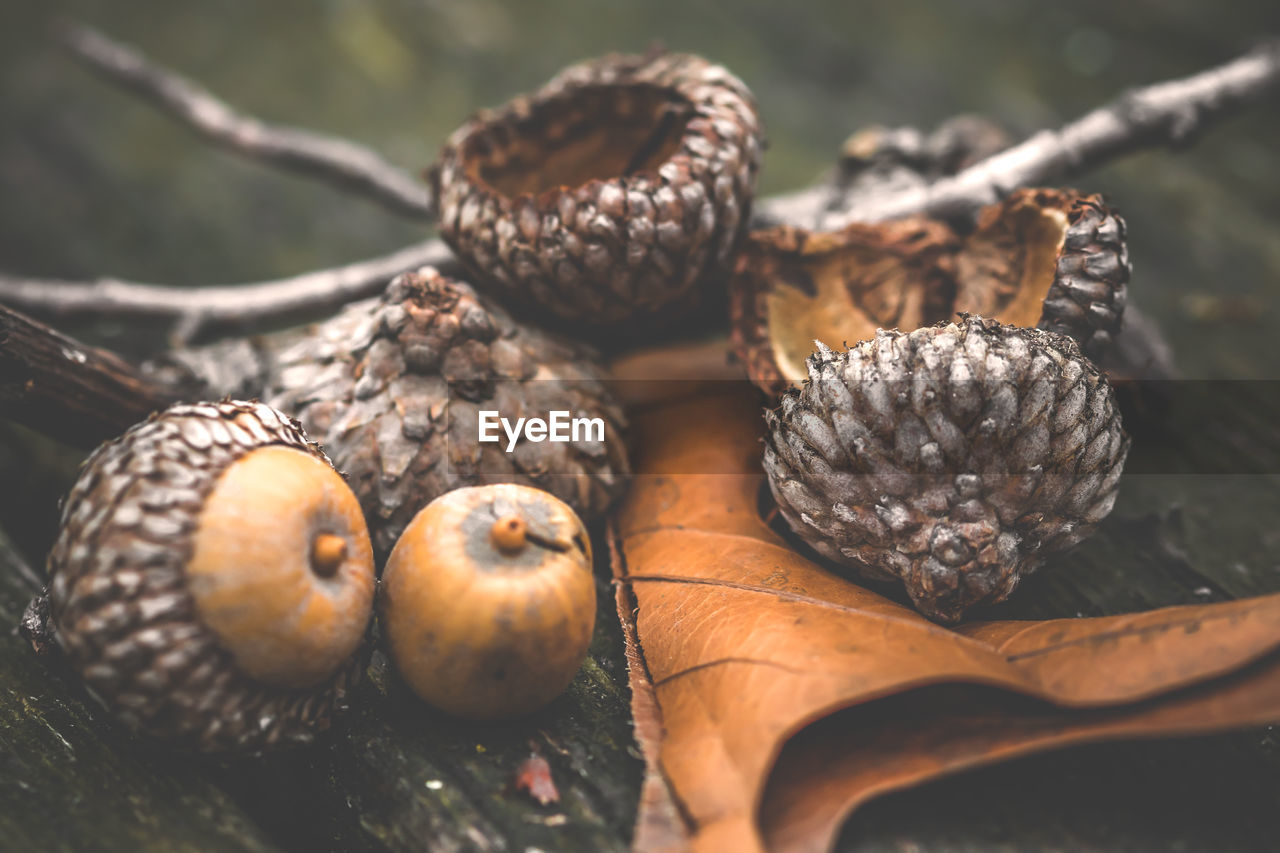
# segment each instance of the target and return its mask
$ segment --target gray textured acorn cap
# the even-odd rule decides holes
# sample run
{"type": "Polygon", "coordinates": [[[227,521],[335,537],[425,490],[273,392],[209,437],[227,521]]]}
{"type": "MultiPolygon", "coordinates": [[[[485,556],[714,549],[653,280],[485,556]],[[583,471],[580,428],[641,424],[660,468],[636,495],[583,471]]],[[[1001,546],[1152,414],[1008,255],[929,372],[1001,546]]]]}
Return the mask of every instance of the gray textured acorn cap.
{"type": "Polygon", "coordinates": [[[463,486],[502,482],[522,483],[551,492],[588,520],[600,517],[625,487],[629,470],[623,433],[626,422],[593,349],[517,322],[499,306],[464,283],[429,267],[395,278],[381,299],[354,304],[277,356],[269,397],[272,404],[296,414],[311,436],[320,441],[349,480],[365,511],[376,552],[386,556],[416,513],[441,494],[463,486]],[[556,410],[603,421],[604,439],[585,433],[568,442],[520,440],[509,454],[506,441],[479,442],[480,411],[497,411],[502,417],[542,417],[556,410]]]}
{"type": "Polygon", "coordinates": [[[972,606],[1002,601],[1050,553],[1076,545],[1112,510],[1128,445],[1111,387],[1070,337],[968,317],[959,322],[904,333],[883,331],[842,353],[821,346],[808,362],[809,377],[802,388],[788,390],[777,409],[768,411],[764,467],[779,510],[791,528],[820,554],[872,580],[900,579],[918,609],[938,621],[955,622],[972,606]]]}

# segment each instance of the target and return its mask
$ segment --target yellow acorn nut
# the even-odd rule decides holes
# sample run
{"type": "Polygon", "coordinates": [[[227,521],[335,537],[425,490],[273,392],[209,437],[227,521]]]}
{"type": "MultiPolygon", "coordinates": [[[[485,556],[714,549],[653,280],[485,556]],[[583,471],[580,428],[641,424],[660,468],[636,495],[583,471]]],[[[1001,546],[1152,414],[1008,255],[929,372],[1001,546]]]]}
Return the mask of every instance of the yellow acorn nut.
{"type": "Polygon", "coordinates": [[[277,444],[252,451],[225,470],[200,513],[192,556],[186,567],[187,581],[200,620],[215,633],[241,670],[263,684],[292,688],[309,687],[323,681],[358,649],[372,613],[374,581],[372,548],[359,503],[339,474],[315,456],[277,444]]]}
{"type": "Polygon", "coordinates": [[[444,494],[419,512],[397,542],[386,565],[380,589],[379,614],[393,664],[414,692],[433,706],[457,716],[489,720],[521,716],[545,707],[569,685],[586,655],[594,627],[596,600],[590,541],[582,522],[570,507],[547,492],[513,483],[464,488],[444,494]]]}

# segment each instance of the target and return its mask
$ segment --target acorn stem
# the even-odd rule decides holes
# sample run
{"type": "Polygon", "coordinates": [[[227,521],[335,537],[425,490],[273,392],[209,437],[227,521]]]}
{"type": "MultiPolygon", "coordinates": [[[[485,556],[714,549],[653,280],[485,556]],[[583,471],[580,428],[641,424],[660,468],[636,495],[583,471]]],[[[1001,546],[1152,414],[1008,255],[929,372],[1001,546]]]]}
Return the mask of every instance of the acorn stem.
{"type": "Polygon", "coordinates": [[[328,578],[334,576],[347,557],[347,542],[343,537],[330,533],[322,533],[313,538],[310,561],[313,572],[321,577],[328,578]]]}
{"type": "Polygon", "coordinates": [[[491,538],[499,550],[510,553],[518,552],[524,549],[528,540],[528,528],[524,519],[516,515],[507,515],[498,519],[491,529],[491,538]]]}

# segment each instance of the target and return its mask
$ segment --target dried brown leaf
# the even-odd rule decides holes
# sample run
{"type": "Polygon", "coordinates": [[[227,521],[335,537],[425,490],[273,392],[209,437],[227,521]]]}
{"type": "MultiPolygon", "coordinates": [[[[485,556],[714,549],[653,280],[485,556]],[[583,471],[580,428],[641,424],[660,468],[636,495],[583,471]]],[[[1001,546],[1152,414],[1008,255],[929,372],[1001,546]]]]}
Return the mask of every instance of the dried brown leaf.
{"type": "MultiPolygon", "coordinates": [[[[983,710],[987,736],[967,738],[941,713],[918,742],[891,730],[869,742],[884,750],[936,757],[910,772],[894,773],[892,762],[832,769],[834,794],[824,795],[821,821],[800,815],[827,835],[790,828],[787,810],[768,836],[824,846],[845,812],[874,793],[1007,755],[1095,737],[1222,728],[1280,716],[1273,666],[1237,687],[1207,690],[1197,710],[1175,713],[1185,697],[1119,712],[1078,711],[1139,702],[1226,675],[1260,661],[1280,645],[1280,596],[1116,617],[976,624],[953,630],[931,623],[907,608],[831,574],[796,552],[758,517],[760,417],[759,397],[744,383],[724,383],[669,403],[651,405],[634,419],[638,477],[614,519],[614,561],[621,617],[628,633],[638,733],[651,764],[643,808],[666,807],[665,820],[642,812],[636,843],[641,850],[670,848],[683,833],[695,850],[756,849],[763,843],[756,817],[770,769],[789,737],[841,709],[935,685],[982,685],[1010,703],[1037,702],[1047,710],[1033,714],[983,710]]],[[[802,804],[821,792],[801,781],[791,797],[802,804]]]]}
{"type": "Polygon", "coordinates": [[[1066,710],[999,691],[952,685],[921,690],[840,712],[805,729],[785,745],[769,780],[760,813],[760,829],[769,850],[794,852],[830,850],[847,815],[871,798],[947,774],[1071,744],[1126,738],[1184,735],[1273,721],[1280,707],[1280,655],[1274,655],[1226,678],[1204,683],[1153,701],[1086,712],[1066,710]]]}

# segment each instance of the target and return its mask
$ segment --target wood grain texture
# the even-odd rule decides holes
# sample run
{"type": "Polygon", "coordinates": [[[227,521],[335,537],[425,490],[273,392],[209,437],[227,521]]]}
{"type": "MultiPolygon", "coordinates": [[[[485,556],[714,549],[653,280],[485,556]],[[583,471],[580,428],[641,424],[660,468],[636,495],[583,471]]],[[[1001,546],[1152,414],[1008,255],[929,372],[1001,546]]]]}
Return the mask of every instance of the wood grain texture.
{"type": "Polygon", "coordinates": [[[181,389],[152,379],[110,352],[85,345],[0,304],[0,418],[14,420],[60,440],[90,448],[181,398],[181,389]]]}
{"type": "MultiPolygon", "coordinates": [[[[634,821],[641,765],[631,735],[619,631],[609,603],[610,589],[601,579],[599,616],[589,658],[566,693],[540,714],[499,725],[467,724],[434,711],[417,700],[378,656],[346,715],[319,745],[255,760],[216,760],[166,751],[118,730],[83,691],[72,674],[56,660],[38,659],[14,631],[0,632],[0,835],[6,848],[36,850],[389,851],[510,849],[512,842],[548,850],[622,851],[634,821]],[[548,761],[562,800],[543,807],[506,790],[512,774],[529,753],[531,742],[548,761]]],[[[0,619],[13,626],[41,578],[8,542],[0,537],[0,619]]]]}

